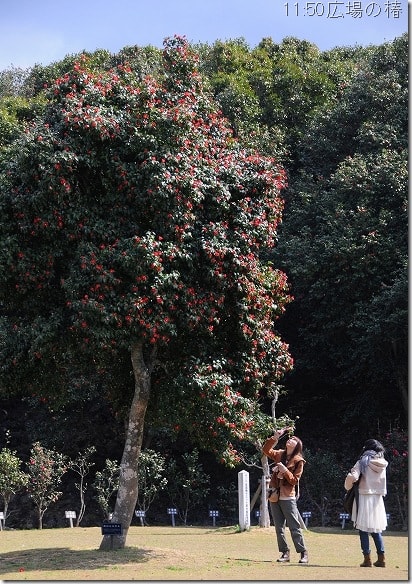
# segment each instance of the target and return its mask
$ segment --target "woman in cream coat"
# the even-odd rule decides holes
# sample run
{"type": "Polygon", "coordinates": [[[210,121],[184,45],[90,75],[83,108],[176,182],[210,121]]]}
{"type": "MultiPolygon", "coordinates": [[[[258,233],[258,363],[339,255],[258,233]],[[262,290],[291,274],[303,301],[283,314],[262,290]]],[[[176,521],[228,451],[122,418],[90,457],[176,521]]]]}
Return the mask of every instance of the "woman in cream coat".
{"type": "Polygon", "coordinates": [[[359,565],[363,567],[372,567],[369,539],[369,533],[374,542],[378,556],[378,560],[374,562],[374,566],[385,567],[385,554],[382,533],[387,527],[387,517],[383,498],[386,494],[386,470],[388,463],[384,457],[384,448],[381,443],[374,439],[370,439],[366,441],[359,459],[348,474],[345,480],[344,488],[348,491],[360,476],[358,506],[355,500],[352,511],[352,521],[359,532],[361,547],[365,560],[359,565]]]}

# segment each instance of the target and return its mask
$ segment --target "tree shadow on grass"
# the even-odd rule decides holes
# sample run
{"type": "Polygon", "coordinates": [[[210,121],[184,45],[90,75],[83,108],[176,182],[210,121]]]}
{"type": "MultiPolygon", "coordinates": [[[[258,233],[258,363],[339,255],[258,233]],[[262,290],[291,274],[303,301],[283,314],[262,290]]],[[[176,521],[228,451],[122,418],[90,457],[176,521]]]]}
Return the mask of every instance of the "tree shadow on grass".
{"type": "Polygon", "coordinates": [[[75,550],[67,548],[47,548],[19,550],[1,554],[0,567],[0,579],[3,574],[19,572],[65,570],[69,571],[80,570],[91,570],[100,569],[116,565],[123,565],[144,563],[160,555],[154,550],[127,547],[122,549],[102,551],[98,549],[94,550],[75,550]]]}

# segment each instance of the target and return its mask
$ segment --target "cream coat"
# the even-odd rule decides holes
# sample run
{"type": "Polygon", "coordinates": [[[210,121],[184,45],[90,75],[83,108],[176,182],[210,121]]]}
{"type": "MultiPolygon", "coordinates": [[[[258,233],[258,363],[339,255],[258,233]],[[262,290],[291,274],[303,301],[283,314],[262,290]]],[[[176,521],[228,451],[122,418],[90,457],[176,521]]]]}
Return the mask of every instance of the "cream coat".
{"type": "MultiPolygon", "coordinates": [[[[387,492],[386,483],[386,469],[388,462],[382,457],[374,457],[376,458],[371,458],[365,471],[362,475],[359,484],[359,494],[377,494],[385,496],[387,492]]],[[[349,490],[354,482],[359,479],[360,471],[360,461],[358,460],[346,477],[344,485],[345,489],[349,490]]]]}

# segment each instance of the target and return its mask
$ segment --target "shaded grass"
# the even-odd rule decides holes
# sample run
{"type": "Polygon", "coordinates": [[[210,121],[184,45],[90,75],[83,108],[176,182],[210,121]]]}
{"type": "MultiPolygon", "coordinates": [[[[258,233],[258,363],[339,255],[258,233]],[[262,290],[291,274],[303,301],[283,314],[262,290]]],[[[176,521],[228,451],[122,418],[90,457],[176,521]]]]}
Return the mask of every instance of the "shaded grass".
{"type": "Polygon", "coordinates": [[[307,566],[298,564],[299,555],[292,549],[290,564],[278,564],[275,560],[279,556],[273,527],[266,529],[253,527],[248,531],[240,533],[235,527],[221,528],[175,527],[142,527],[132,526],[129,531],[126,548],[119,550],[100,551],[99,547],[102,536],[100,528],[75,528],[11,531],[0,532],[0,578],[4,580],[240,580],[323,580],[344,581],[348,580],[395,581],[408,580],[408,537],[406,533],[390,532],[384,533],[387,561],[387,568],[359,568],[362,559],[357,531],[320,528],[310,529],[304,533],[311,563],[307,566]]]}

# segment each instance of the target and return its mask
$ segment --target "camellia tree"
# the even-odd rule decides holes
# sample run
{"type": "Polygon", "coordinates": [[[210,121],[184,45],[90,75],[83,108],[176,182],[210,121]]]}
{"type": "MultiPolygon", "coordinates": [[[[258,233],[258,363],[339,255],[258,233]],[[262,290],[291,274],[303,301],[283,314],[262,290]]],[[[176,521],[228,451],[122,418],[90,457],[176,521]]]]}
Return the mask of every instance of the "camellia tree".
{"type": "Polygon", "coordinates": [[[4,514],[3,524],[5,527],[9,513],[8,511],[10,502],[19,490],[26,486],[28,480],[28,476],[25,472],[21,470],[21,461],[17,456],[15,451],[12,451],[6,447],[0,451],[0,500],[3,499],[3,516],[4,514]]]}
{"type": "MultiPolygon", "coordinates": [[[[115,391],[125,396],[132,394],[113,521],[122,523],[123,534],[115,537],[115,547],[124,547],[137,498],[138,478],[137,469],[149,399],[148,421],[155,419],[215,452],[226,464],[237,462],[236,440],[246,438],[252,430],[266,432],[272,418],[261,413],[261,398],[293,365],[287,346],[274,330],[274,321],[282,314],[289,299],[286,275],[260,259],[261,251],[274,246],[283,205],[280,192],[285,182],[284,173],[274,159],[240,148],[221,113],[203,87],[197,68],[197,57],[183,37],[165,40],[163,70],[157,77],[139,75],[124,63],[109,71],[89,71],[86,57],[49,87],[47,111],[7,153],[2,162],[0,208],[2,217],[0,258],[2,385],[6,391],[20,384],[26,391],[63,396],[76,369],[103,376],[129,353],[135,389],[130,392],[130,379],[115,391]]],[[[110,546],[110,537],[103,536],[102,549],[110,546]]]]}
{"type": "MultiPolygon", "coordinates": [[[[159,494],[159,492],[166,488],[168,482],[166,476],[164,476],[165,458],[160,454],[151,449],[144,449],[140,454],[138,472],[138,479],[139,489],[137,503],[138,509],[142,511],[146,514],[154,500],[159,494]]],[[[146,522],[143,516],[140,519],[142,525],[146,522]]]]}
{"type": "Polygon", "coordinates": [[[39,529],[43,528],[43,518],[45,513],[51,504],[57,501],[61,497],[62,492],[58,490],[61,485],[62,477],[67,470],[66,461],[65,456],[53,450],[48,449],[44,447],[37,441],[31,449],[29,461],[27,465],[28,473],[28,479],[27,490],[36,507],[38,518],[39,529]]]}

